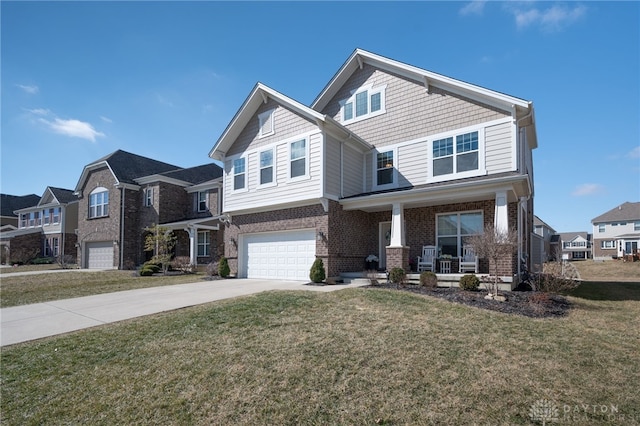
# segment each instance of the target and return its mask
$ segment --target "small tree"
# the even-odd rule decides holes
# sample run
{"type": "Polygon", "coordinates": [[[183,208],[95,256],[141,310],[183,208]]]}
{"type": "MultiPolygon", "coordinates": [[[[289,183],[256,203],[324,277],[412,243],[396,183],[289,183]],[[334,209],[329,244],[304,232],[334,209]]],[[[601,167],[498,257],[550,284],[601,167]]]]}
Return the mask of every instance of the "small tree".
{"type": "Polygon", "coordinates": [[[218,275],[223,278],[227,278],[230,274],[230,268],[228,264],[228,261],[226,257],[222,256],[219,261],[218,264],[218,275]]]}
{"type": "Polygon", "coordinates": [[[325,272],[324,266],[323,262],[321,258],[316,258],[310,270],[309,276],[311,281],[315,283],[319,283],[324,281],[326,277],[325,272]]]}
{"type": "Polygon", "coordinates": [[[175,246],[177,239],[173,232],[166,227],[154,224],[153,226],[144,229],[150,233],[146,236],[144,251],[153,251],[152,261],[162,265],[163,274],[166,274],[169,267],[172,256],[172,251],[175,246]]]}
{"type": "Polygon", "coordinates": [[[478,257],[488,259],[493,265],[493,271],[489,270],[490,278],[489,292],[495,297],[498,293],[500,279],[498,273],[498,264],[500,260],[506,258],[511,259],[517,248],[517,233],[512,229],[498,229],[491,225],[486,225],[483,233],[471,236],[464,243],[473,246],[475,252],[478,257]]]}

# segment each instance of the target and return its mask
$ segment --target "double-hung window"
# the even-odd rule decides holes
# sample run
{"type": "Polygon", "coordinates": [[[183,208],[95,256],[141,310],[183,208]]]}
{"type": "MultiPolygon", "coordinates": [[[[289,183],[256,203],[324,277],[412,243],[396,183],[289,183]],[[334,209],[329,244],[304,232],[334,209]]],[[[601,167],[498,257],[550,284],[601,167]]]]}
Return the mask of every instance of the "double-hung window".
{"type": "Polygon", "coordinates": [[[262,113],[258,115],[259,127],[259,138],[271,135],[275,133],[274,122],[274,111],[273,109],[262,113]]]}
{"type": "Polygon", "coordinates": [[[208,210],[208,191],[198,191],[196,197],[197,195],[197,211],[199,212],[203,212],[208,210]]]}
{"type": "Polygon", "coordinates": [[[259,152],[260,172],[260,185],[268,185],[274,183],[274,148],[259,152]]]}
{"type": "Polygon", "coordinates": [[[306,138],[301,140],[295,141],[290,143],[290,178],[298,178],[306,176],[308,173],[308,163],[307,159],[308,155],[307,146],[307,142],[306,138]]]}
{"type": "Polygon", "coordinates": [[[97,188],[90,194],[89,201],[89,218],[95,218],[108,216],[108,206],[109,200],[108,191],[104,188],[97,188]]]}
{"type": "Polygon", "coordinates": [[[432,148],[433,156],[433,176],[437,176],[479,170],[479,154],[478,133],[477,131],[451,137],[435,140],[434,139],[432,148]]]}
{"type": "Polygon", "coordinates": [[[469,236],[483,234],[483,217],[482,212],[466,212],[462,213],[453,213],[437,215],[436,223],[437,227],[437,245],[442,254],[450,255],[454,257],[458,257],[462,255],[462,248],[469,236]]]}
{"type": "Polygon", "coordinates": [[[149,207],[153,205],[153,188],[145,188],[144,193],[144,206],[149,207]]]}
{"type": "Polygon", "coordinates": [[[210,256],[210,235],[209,231],[199,231],[197,234],[197,256],[210,256]]]}
{"type": "Polygon", "coordinates": [[[343,123],[351,122],[381,114],[385,112],[385,92],[386,86],[374,87],[368,86],[357,90],[353,93],[351,97],[342,102],[342,106],[341,115],[343,123]]]}
{"type": "Polygon", "coordinates": [[[238,158],[233,161],[233,187],[234,191],[246,189],[246,158],[238,158]]]}
{"type": "Polygon", "coordinates": [[[48,209],[50,210],[44,210],[43,213],[43,226],[48,226],[50,223],[51,218],[53,211],[53,209],[48,209]]]}
{"type": "Polygon", "coordinates": [[[598,232],[600,233],[604,233],[606,229],[606,228],[605,224],[598,224],[598,232]]]}
{"type": "Polygon", "coordinates": [[[61,209],[58,207],[57,207],[53,209],[53,213],[52,222],[54,224],[58,224],[60,221],[60,215],[61,209]]]}
{"type": "Polygon", "coordinates": [[[383,152],[377,153],[376,164],[376,182],[378,186],[388,185],[394,183],[394,150],[383,152]]]}

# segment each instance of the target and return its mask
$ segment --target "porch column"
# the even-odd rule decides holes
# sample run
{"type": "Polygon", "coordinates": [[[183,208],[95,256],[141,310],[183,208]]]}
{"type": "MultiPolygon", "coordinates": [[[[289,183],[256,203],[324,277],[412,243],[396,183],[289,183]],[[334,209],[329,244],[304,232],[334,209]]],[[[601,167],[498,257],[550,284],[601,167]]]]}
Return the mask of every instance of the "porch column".
{"type": "Polygon", "coordinates": [[[404,211],[402,203],[394,203],[392,206],[392,219],[390,244],[386,248],[386,254],[387,270],[397,267],[404,269],[405,271],[409,270],[409,247],[404,246],[406,243],[405,236],[404,211]]]}
{"type": "Polygon", "coordinates": [[[494,227],[497,232],[502,232],[506,233],[508,230],[508,210],[507,195],[506,191],[496,193],[495,204],[494,227]]]}
{"type": "Polygon", "coordinates": [[[190,262],[193,266],[197,264],[197,256],[196,258],[197,250],[196,246],[197,242],[197,233],[196,229],[192,227],[185,228],[186,232],[187,230],[189,237],[189,242],[190,262]]]}

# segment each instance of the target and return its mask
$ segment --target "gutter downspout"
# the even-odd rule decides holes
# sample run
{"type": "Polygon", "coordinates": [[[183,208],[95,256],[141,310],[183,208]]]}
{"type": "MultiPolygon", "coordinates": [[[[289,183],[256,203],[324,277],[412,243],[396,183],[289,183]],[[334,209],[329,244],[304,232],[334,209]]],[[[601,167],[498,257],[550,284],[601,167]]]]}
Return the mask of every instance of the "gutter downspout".
{"type": "MultiPolygon", "coordinates": [[[[518,278],[522,273],[522,264],[523,224],[525,220],[525,216],[522,211],[523,205],[531,199],[531,195],[525,197],[521,197],[520,201],[520,205],[518,209],[518,278]]],[[[533,113],[531,107],[531,103],[529,103],[529,112],[524,116],[519,119],[516,119],[516,124],[518,132],[520,151],[520,171],[523,172],[524,166],[524,140],[523,133],[524,129],[520,128],[520,122],[523,120],[531,117],[533,113]]],[[[531,271],[530,264],[530,256],[526,259],[528,270],[531,271]]],[[[529,184],[531,188],[531,183],[529,183],[529,184]]],[[[515,105],[514,110],[515,112],[515,105]]]]}
{"type": "Polygon", "coordinates": [[[125,219],[125,200],[126,188],[122,186],[121,207],[121,222],[120,220],[121,231],[119,247],[119,269],[123,269],[123,260],[124,256],[123,249],[124,251],[123,243],[124,239],[125,219]]]}

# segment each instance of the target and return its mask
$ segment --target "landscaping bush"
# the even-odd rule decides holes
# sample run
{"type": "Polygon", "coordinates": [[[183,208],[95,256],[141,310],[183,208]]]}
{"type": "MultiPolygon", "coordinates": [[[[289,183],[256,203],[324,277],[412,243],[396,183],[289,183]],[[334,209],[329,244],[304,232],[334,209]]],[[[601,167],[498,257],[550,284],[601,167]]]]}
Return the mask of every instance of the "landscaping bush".
{"type": "Polygon", "coordinates": [[[389,276],[390,281],[398,286],[404,284],[404,281],[406,277],[406,274],[403,268],[395,267],[390,271],[389,276]]]}
{"type": "Polygon", "coordinates": [[[145,269],[150,270],[152,274],[160,272],[162,269],[161,265],[158,264],[152,261],[149,261],[144,263],[141,269],[145,269]]]}
{"type": "Polygon", "coordinates": [[[208,263],[206,267],[206,272],[207,276],[211,277],[218,276],[219,274],[219,262],[217,261],[213,261],[209,263],[208,263]]]}
{"type": "Polygon", "coordinates": [[[319,283],[324,281],[326,277],[323,262],[321,258],[317,258],[314,262],[310,270],[309,276],[311,281],[315,283],[319,283]]]}
{"type": "Polygon", "coordinates": [[[227,258],[223,256],[220,260],[219,262],[218,269],[218,274],[223,278],[227,278],[230,274],[230,269],[229,267],[227,258]]]}
{"type": "Polygon", "coordinates": [[[196,266],[192,264],[189,256],[176,256],[171,262],[171,269],[173,270],[180,271],[184,273],[190,274],[195,272],[196,266]]]}
{"type": "Polygon", "coordinates": [[[469,291],[474,291],[478,290],[480,283],[480,279],[476,275],[472,274],[468,274],[461,277],[459,281],[459,285],[461,289],[469,291]]]}
{"type": "Polygon", "coordinates": [[[38,258],[32,259],[30,263],[34,265],[51,264],[53,263],[54,259],[50,257],[40,257],[38,258]]]}
{"type": "Polygon", "coordinates": [[[437,286],[437,277],[435,273],[430,271],[425,271],[420,274],[420,285],[429,288],[436,288],[437,286]]]}
{"type": "Polygon", "coordinates": [[[156,271],[154,273],[154,268],[149,265],[145,265],[140,269],[139,274],[141,276],[149,276],[153,275],[156,271]]]}

